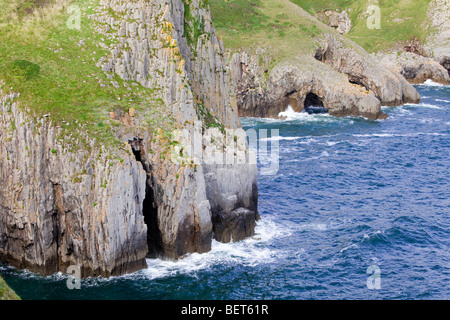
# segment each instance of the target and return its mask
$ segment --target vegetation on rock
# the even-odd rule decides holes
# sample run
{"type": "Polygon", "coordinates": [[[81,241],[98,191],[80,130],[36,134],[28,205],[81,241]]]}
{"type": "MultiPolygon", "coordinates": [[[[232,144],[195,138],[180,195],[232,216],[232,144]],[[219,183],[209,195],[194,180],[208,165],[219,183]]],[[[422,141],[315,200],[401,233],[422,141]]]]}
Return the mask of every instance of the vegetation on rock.
{"type": "Polygon", "coordinates": [[[98,5],[98,1],[83,0],[69,1],[18,0],[12,1],[0,0],[0,57],[0,80],[5,81],[4,90],[21,93],[18,99],[23,110],[29,110],[32,116],[39,118],[46,116],[50,117],[52,122],[63,129],[62,139],[67,141],[66,136],[72,136],[72,141],[85,139],[87,133],[102,145],[119,147],[123,144],[112,134],[112,128],[122,124],[110,118],[110,113],[120,109],[127,113],[130,108],[148,111],[159,108],[161,103],[155,96],[155,90],[146,88],[137,83],[124,81],[115,75],[108,76],[95,64],[108,53],[108,46],[112,40],[103,38],[101,34],[94,32],[95,24],[89,17],[98,5]],[[80,28],[70,28],[67,22],[74,13],[67,9],[71,5],[76,5],[81,11],[80,28]],[[83,125],[83,130],[76,130],[83,125]]]}
{"type": "Polygon", "coordinates": [[[0,300],[20,300],[20,297],[8,286],[4,280],[0,277],[0,300]]]}
{"type": "Polygon", "coordinates": [[[389,0],[385,0],[374,2],[363,0],[338,0],[334,1],[324,0],[290,0],[294,3],[300,6],[308,12],[313,15],[326,10],[334,10],[340,12],[346,10],[352,22],[352,27],[350,31],[346,36],[360,45],[369,52],[377,52],[381,50],[386,50],[394,48],[400,43],[406,44],[408,41],[417,40],[425,41],[431,31],[428,24],[427,17],[427,9],[431,0],[409,0],[405,1],[389,0]],[[367,19],[369,15],[367,12],[368,7],[375,4],[381,9],[381,29],[369,29],[367,26],[367,19]]]}

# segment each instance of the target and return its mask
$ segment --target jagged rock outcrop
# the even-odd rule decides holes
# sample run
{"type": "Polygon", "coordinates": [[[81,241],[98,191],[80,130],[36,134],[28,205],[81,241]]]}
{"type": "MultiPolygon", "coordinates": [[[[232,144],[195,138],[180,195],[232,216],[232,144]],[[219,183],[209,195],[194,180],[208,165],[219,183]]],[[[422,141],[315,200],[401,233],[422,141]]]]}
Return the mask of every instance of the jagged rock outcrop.
{"type": "MultiPolygon", "coordinates": [[[[103,70],[116,72],[125,79],[132,74],[132,80],[136,80],[146,87],[161,86],[166,93],[163,97],[167,104],[172,106],[172,115],[189,133],[185,140],[193,141],[196,130],[188,122],[194,120],[195,104],[199,104],[219,121],[224,127],[232,130],[238,127],[239,123],[236,106],[229,94],[231,89],[229,78],[223,58],[223,45],[215,34],[207,8],[201,6],[202,1],[192,1],[184,2],[175,0],[170,2],[161,1],[149,4],[139,2],[129,3],[118,1],[105,2],[104,7],[126,17],[143,18],[140,13],[144,12],[148,15],[141,22],[138,33],[127,32],[135,23],[122,22],[118,33],[124,36],[118,46],[112,49],[113,55],[109,56],[103,64],[103,70]],[[162,33],[163,43],[149,40],[149,35],[162,33]],[[147,76],[143,78],[139,61],[148,61],[149,70],[143,69],[147,76]],[[166,61],[164,70],[158,69],[162,61],[166,61]],[[158,55],[149,53],[156,46],[158,55]],[[157,26],[159,22],[163,24],[162,32],[157,26]],[[127,73],[122,73],[121,70],[131,70],[127,73]],[[192,82],[192,87],[185,85],[192,82]],[[177,62],[171,63],[171,58],[177,62]]],[[[227,165],[203,166],[200,162],[197,171],[205,170],[205,176],[216,175],[216,180],[198,181],[201,185],[192,189],[204,188],[212,206],[205,211],[214,213],[220,209],[230,214],[241,205],[253,212],[253,216],[248,218],[254,220],[257,215],[256,204],[256,163],[250,168],[244,164],[244,168],[250,175],[235,175],[236,167],[227,165]],[[231,206],[215,206],[216,202],[220,204],[228,199],[216,198],[222,194],[229,196],[245,195],[245,202],[233,201],[231,206]],[[235,183],[230,185],[225,176],[218,180],[221,172],[227,172],[232,176],[237,176],[235,183]],[[252,184],[245,183],[252,180],[252,184]]],[[[187,248],[174,251],[172,245],[165,247],[163,242],[162,255],[176,258],[187,252],[197,251],[201,252],[208,251],[210,247],[200,244],[204,242],[210,244],[211,231],[207,231],[210,227],[205,224],[205,234],[200,237],[201,241],[197,249],[193,250],[188,242],[187,248]]],[[[204,215],[190,221],[191,225],[184,229],[195,229],[199,221],[211,221],[204,215]]],[[[165,217],[172,216],[170,212],[158,212],[158,221],[165,217]]],[[[110,18],[103,13],[98,16],[101,22],[108,22],[110,18]]],[[[156,177],[153,181],[157,184],[164,177],[156,177]]],[[[253,229],[249,228],[245,236],[252,235],[253,229]]],[[[152,167],[151,157],[147,157],[149,162],[147,166],[152,167]]],[[[185,210],[181,205],[173,210],[185,210]]],[[[114,30],[114,22],[107,31],[114,30]]],[[[245,139],[239,142],[245,147],[245,139]]],[[[170,241],[179,245],[182,241],[170,241]]],[[[206,147],[209,143],[207,140],[203,140],[206,147]]],[[[153,185],[153,189],[160,189],[153,185]]],[[[149,150],[144,146],[143,150],[149,150]]]]}
{"type": "Polygon", "coordinates": [[[333,28],[338,32],[341,34],[344,34],[348,33],[351,29],[351,21],[346,11],[345,10],[340,13],[336,11],[330,10],[325,10],[327,11],[318,12],[316,15],[317,18],[329,26],[333,28]]]}
{"type": "Polygon", "coordinates": [[[203,144],[205,148],[203,169],[205,174],[206,188],[207,195],[211,205],[213,228],[216,239],[223,242],[237,241],[242,240],[253,234],[255,223],[259,218],[257,206],[257,167],[249,164],[256,164],[256,158],[245,149],[247,136],[243,129],[229,130],[226,134],[222,134],[218,128],[210,128],[203,136],[203,144]],[[240,190],[240,193],[236,193],[236,189],[240,190]]]}
{"type": "Polygon", "coordinates": [[[311,57],[302,56],[297,63],[285,63],[276,65],[270,73],[269,79],[266,79],[265,67],[259,65],[260,58],[254,55],[249,55],[245,52],[234,54],[232,58],[233,82],[237,84],[236,89],[236,97],[239,108],[240,116],[261,117],[270,117],[277,118],[280,112],[285,111],[290,105],[296,113],[302,111],[306,106],[322,104],[331,115],[339,116],[360,115],[373,119],[381,119],[386,117],[381,111],[380,103],[373,93],[358,85],[350,83],[347,76],[336,71],[311,57]],[[308,97],[315,97],[316,101],[309,101],[308,97]]]}
{"type": "Polygon", "coordinates": [[[240,125],[236,105],[230,91],[229,71],[224,63],[223,46],[215,34],[207,8],[202,1],[160,0],[142,1],[102,0],[90,19],[111,45],[98,44],[111,52],[97,63],[100,72],[105,72],[110,79],[117,75],[127,82],[136,82],[145,87],[154,89],[154,97],[147,110],[123,112],[120,108],[108,115],[114,123],[114,135],[125,144],[123,148],[101,147],[95,143],[72,150],[74,141],[61,143],[58,128],[51,124],[51,118],[35,118],[20,109],[20,101],[10,102],[12,96],[2,94],[0,149],[1,155],[0,183],[7,187],[0,192],[0,260],[16,266],[47,274],[65,270],[70,265],[80,266],[84,277],[94,275],[110,276],[124,274],[145,267],[147,257],[176,259],[188,253],[209,251],[213,237],[221,241],[239,240],[254,234],[255,221],[259,217],[257,209],[257,169],[243,132],[238,130],[240,125]],[[203,162],[211,149],[226,162],[203,162]],[[219,215],[228,218],[217,221],[219,215]],[[211,135],[215,135],[215,144],[211,140],[211,135]]]}
{"type": "Polygon", "coordinates": [[[410,83],[417,84],[421,84],[429,79],[435,82],[446,85],[450,84],[450,77],[446,69],[434,59],[425,57],[411,52],[397,52],[399,53],[381,54],[377,56],[377,57],[383,67],[394,70],[402,74],[410,83]]]}
{"type": "Polygon", "coordinates": [[[373,92],[380,101],[382,105],[391,106],[396,106],[408,103],[416,103],[420,101],[420,96],[416,90],[408,83],[404,77],[394,70],[380,68],[377,60],[367,53],[361,48],[354,45],[354,49],[350,47],[330,34],[320,45],[316,53],[316,59],[332,66],[335,70],[348,75],[350,81],[365,87],[373,92]]]}
{"type": "Polygon", "coordinates": [[[319,45],[313,58],[306,55],[301,55],[295,59],[277,64],[269,71],[271,59],[265,50],[250,54],[245,51],[233,54],[231,58],[232,79],[235,84],[236,99],[240,116],[263,117],[276,117],[290,105],[294,111],[299,112],[312,105],[325,107],[331,115],[340,116],[362,116],[372,119],[383,119],[387,116],[381,112],[381,105],[394,106],[406,103],[417,103],[421,97],[396,68],[380,68],[377,60],[355,44],[351,46],[332,35],[328,35],[319,45]]]}
{"type": "Polygon", "coordinates": [[[428,56],[433,57],[438,62],[450,73],[450,2],[447,0],[432,0],[429,5],[427,13],[430,26],[430,32],[431,34],[426,41],[425,47],[428,56]]]}
{"type": "Polygon", "coordinates": [[[71,151],[59,137],[60,130],[52,124],[50,119],[44,118],[34,121],[24,112],[18,109],[17,94],[4,94],[0,89],[0,160],[0,181],[2,185],[0,200],[0,260],[17,267],[24,268],[47,275],[60,271],[66,272],[68,266],[75,265],[80,267],[84,276],[104,276],[117,275],[138,270],[146,266],[145,258],[147,253],[146,234],[147,230],[142,212],[145,193],[146,174],[131,155],[125,151],[119,152],[122,162],[109,160],[111,155],[105,148],[96,148],[93,139],[89,138],[89,147],[71,151]]]}

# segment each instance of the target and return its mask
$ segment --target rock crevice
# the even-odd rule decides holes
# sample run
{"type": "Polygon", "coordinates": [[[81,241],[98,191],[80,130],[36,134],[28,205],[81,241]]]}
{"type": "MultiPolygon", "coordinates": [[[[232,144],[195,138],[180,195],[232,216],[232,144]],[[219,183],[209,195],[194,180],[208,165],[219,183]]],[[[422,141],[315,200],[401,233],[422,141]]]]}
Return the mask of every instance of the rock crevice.
{"type": "Polygon", "coordinates": [[[203,1],[160,0],[142,1],[102,0],[90,18],[96,29],[106,40],[109,54],[96,63],[100,72],[104,72],[109,79],[120,77],[125,83],[132,82],[154,90],[154,104],[149,102],[148,109],[123,111],[119,109],[104,115],[116,122],[112,132],[124,147],[117,148],[101,146],[80,127],[79,132],[89,143],[75,151],[71,142],[65,143],[58,138],[62,131],[51,121],[51,117],[37,118],[21,108],[22,103],[16,96],[0,92],[0,182],[4,187],[0,191],[0,260],[9,264],[45,274],[66,271],[69,265],[79,266],[83,277],[119,275],[146,268],[146,258],[178,259],[189,253],[210,251],[213,236],[222,241],[237,240],[253,235],[257,216],[257,164],[249,162],[250,154],[244,133],[233,133],[240,126],[236,105],[232,96],[228,70],[224,66],[223,46],[212,26],[208,10],[203,1]],[[204,163],[202,151],[215,148],[217,154],[234,162],[204,163]],[[220,236],[212,217],[220,211],[229,218],[221,223],[229,236],[220,236]],[[203,30],[193,29],[201,25],[203,30]],[[216,138],[213,145],[211,135],[216,138]]]}

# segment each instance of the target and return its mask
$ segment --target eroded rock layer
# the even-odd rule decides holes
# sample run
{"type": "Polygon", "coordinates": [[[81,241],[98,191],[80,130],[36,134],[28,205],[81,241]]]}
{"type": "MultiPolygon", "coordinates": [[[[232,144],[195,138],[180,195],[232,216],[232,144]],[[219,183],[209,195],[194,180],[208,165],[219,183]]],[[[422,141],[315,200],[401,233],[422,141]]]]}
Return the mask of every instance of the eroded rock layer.
{"type": "Polygon", "coordinates": [[[381,112],[381,106],[395,106],[407,103],[416,103],[420,101],[420,96],[402,74],[402,70],[394,68],[380,68],[378,60],[355,44],[351,44],[336,35],[329,34],[319,42],[314,57],[302,54],[295,58],[270,66],[273,61],[266,49],[261,49],[251,52],[243,51],[233,54],[230,60],[235,93],[240,116],[269,117],[277,118],[280,112],[284,111],[290,106],[295,112],[300,112],[312,104],[318,107],[323,107],[328,110],[329,114],[336,116],[363,116],[370,119],[383,119],[387,116],[381,112]]]}
{"type": "MultiPolygon", "coordinates": [[[[222,241],[239,240],[253,235],[257,213],[257,164],[248,160],[254,158],[248,149],[245,133],[241,130],[236,105],[231,95],[230,76],[223,59],[223,45],[216,36],[204,1],[159,0],[145,1],[103,0],[90,18],[97,32],[103,34],[106,42],[98,44],[110,52],[97,63],[100,72],[105,72],[110,79],[118,76],[127,83],[152,89],[159,107],[149,104],[148,110],[115,110],[108,115],[114,123],[114,134],[125,146],[120,148],[101,146],[85,133],[90,144],[73,148],[73,143],[64,143],[58,127],[52,124],[51,118],[34,117],[20,108],[21,104],[15,95],[1,93],[0,116],[2,130],[0,134],[0,183],[4,186],[0,191],[0,260],[12,265],[47,274],[66,270],[69,265],[79,266],[84,277],[94,275],[110,276],[132,272],[145,267],[147,258],[177,259],[188,253],[209,251],[213,236],[222,241]],[[212,149],[216,157],[226,160],[204,163],[212,149]],[[227,216],[218,223],[213,216],[227,216]],[[153,124],[165,118],[164,126],[153,124]]],[[[81,123],[79,135],[84,133],[81,123]]]]}

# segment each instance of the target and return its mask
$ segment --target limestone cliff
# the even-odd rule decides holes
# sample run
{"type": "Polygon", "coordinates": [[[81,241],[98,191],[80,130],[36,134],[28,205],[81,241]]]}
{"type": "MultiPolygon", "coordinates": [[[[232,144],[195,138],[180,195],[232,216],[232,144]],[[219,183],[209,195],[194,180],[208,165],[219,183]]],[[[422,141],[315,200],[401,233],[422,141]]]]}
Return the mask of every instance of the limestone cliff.
{"type": "Polygon", "coordinates": [[[426,39],[420,40],[414,39],[405,44],[393,49],[388,53],[378,53],[377,58],[383,66],[401,73],[410,83],[419,84],[424,82],[429,79],[435,82],[446,85],[450,84],[450,2],[447,0],[434,0],[429,3],[426,13],[426,23],[423,27],[427,34],[426,39]]]}
{"type": "MultiPolygon", "coordinates": [[[[311,107],[323,107],[333,116],[363,116],[370,119],[383,119],[387,116],[381,112],[381,105],[394,106],[420,101],[420,96],[401,74],[399,70],[392,68],[379,68],[379,61],[355,43],[344,37],[341,33],[346,33],[351,26],[349,19],[340,29],[336,21],[327,26],[292,2],[287,0],[277,0],[268,2],[258,2],[251,10],[259,9],[253,14],[267,17],[264,26],[247,31],[244,25],[237,35],[244,41],[246,36],[253,40],[251,44],[246,46],[228,40],[233,46],[229,53],[229,60],[237,103],[240,116],[265,117],[276,117],[289,106],[298,112],[311,107]]],[[[234,26],[230,25],[218,31],[228,39],[235,35],[234,26]]],[[[225,24],[230,19],[216,8],[215,17],[225,24]]],[[[222,0],[214,0],[215,6],[224,5],[222,0]]],[[[334,21],[340,19],[333,16],[329,13],[327,17],[334,21]]]]}
{"type": "Polygon", "coordinates": [[[105,40],[99,45],[110,52],[97,62],[99,72],[104,72],[114,85],[120,86],[113,78],[119,75],[130,92],[136,85],[151,89],[154,94],[152,106],[138,110],[116,108],[108,113],[108,123],[115,137],[123,143],[119,148],[98,144],[81,123],[76,133],[86,136],[87,145],[65,138],[60,128],[52,123],[51,117],[33,116],[23,108],[24,103],[17,94],[1,91],[0,182],[4,187],[0,191],[0,261],[45,274],[66,270],[69,265],[81,266],[83,277],[94,275],[110,276],[133,272],[146,266],[146,257],[176,259],[188,253],[209,251],[213,237],[221,241],[239,240],[252,235],[257,217],[257,170],[240,125],[235,103],[230,95],[229,71],[224,67],[223,45],[216,36],[207,8],[202,1],[161,0],[143,1],[103,0],[89,18],[97,33],[102,34],[105,40]],[[206,161],[212,148],[216,157],[227,161],[206,161]],[[215,135],[214,146],[210,135],[215,135]]]}
{"type": "Polygon", "coordinates": [[[372,119],[386,118],[381,111],[381,105],[395,106],[407,103],[415,103],[420,101],[420,96],[401,74],[400,70],[389,68],[381,69],[377,60],[362,49],[348,46],[331,34],[319,43],[314,57],[303,55],[296,60],[292,59],[288,62],[277,64],[268,75],[268,66],[261,63],[261,57],[267,54],[263,49],[257,54],[249,54],[245,51],[233,55],[231,62],[233,81],[236,85],[235,90],[240,116],[268,117],[276,117],[290,105],[297,113],[311,105],[320,105],[326,108],[331,115],[340,116],[362,116],[372,119]]]}
{"type": "Polygon", "coordinates": [[[424,46],[427,54],[432,57],[438,62],[450,73],[450,1],[446,0],[432,0],[429,5],[427,12],[428,17],[427,17],[430,24],[431,34],[426,41],[424,46]]]}
{"type": "Polygon", "coordinates": [[[450,76],[447,70],[439,63],[435,59],[426,57],[412,52],[396,52],[398,53],[382,54],[376,55],[381,64],[386,68],[395,70],[403,75],[410,83],[417,84],[421,84],[430,79],[432,81],[446,85],[450,84],[450,76]]]}
{"type": "Polygon", "coordinates": [[[316,53],[316,58],[321,61],[331,66],[336,70],[347,75],[350,82],[360,85],[372,91],[381,102],[382,105],[392,106],[396,106],[408,103],[414,103],[420,101],[420,96],[417,92],[406,80],[402,75],[394,70],[380,68],[377,60],[370,55],[363,49],[355,45],[353,48],[346,45],[335,37],[329,35],[322,43],[316,53]]]}
{"type": "Polygon", "coordinates": [[[449,82],[441,72],[450,70],[450,0],[429,0],[386,2],[358,0],[337,2],[333,1],[322,1],[290,0],[304,8],[323,22],[339,31],[346,34],[346,38],[353,40],[371,53],[377,54],[383,66],[401,73],[410,82],[416,84],[429,79],[445,84],[449,82]],[[374,23],[371,29],[368,24],[374,23]],[[433,60],[442,66],[435,64],[433,60]]]}
{"type": "MultiPolygon", "coordinates": [[[[1,156],[0,179],[2,185],[0,201],[0,259],[4,262],[20,268],[24,268],[45,274],[50,274],[60,271],[65,272],[68,266],[73,265],[81,266],[84,275],[115,275],[138,270],[146,265],[145,258],[147,253],[146,236],[147,228],[144,222],[143,209],[146,175],[133,156],[125,152],[121,152],[122,163],[110,166],[109,153],[101,148],[84,148],[77,151],[70,151],[59,138],[59,130],[46,118],[34,121],[18,108],[17,94],[5,94],[0,90],[0,122],[2,130],[0,134],[0,152],[1,156]]],[[[89,144],[94,145],[92,137],[89,144]]]]}
{"type": "Polygon", "coordinates": [[[345,34],[349,32],[351,28],[351,21],[346,11],[345,10],[340,13],[336,11],[330,10],[327,10],[319,12],[316,15],[317,18],[329,26],[336,29],[340,34],[345,34]]]}
{"type": "Polygon", "coordinates": [[[311,57],[302,56],[302,61],[295,64],[287,63],[277,65],[272,71],[267,81],[264,72],[265,67],[260,66],[258,56],[252,55],[242,52],[233,55],[232,63],[233,79],[236,84],[236,96],[239,107],[240,116],[263,117],[270,117],[277,118],[279,113],[286,110],[289,105],[298,113],[309,106],[321,105],[328,109],[330,114],[335,116],[362,115],[373,119],[383,118],[380,107],[380,103],[373,93],[358,85],[350,83],[347,76],[335,71],[311,57]]]}

